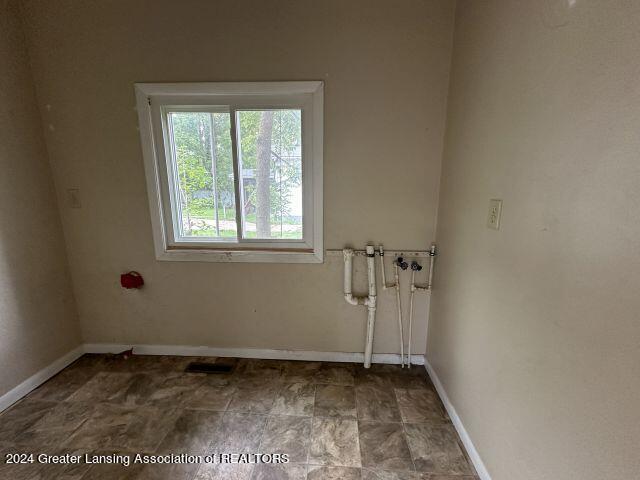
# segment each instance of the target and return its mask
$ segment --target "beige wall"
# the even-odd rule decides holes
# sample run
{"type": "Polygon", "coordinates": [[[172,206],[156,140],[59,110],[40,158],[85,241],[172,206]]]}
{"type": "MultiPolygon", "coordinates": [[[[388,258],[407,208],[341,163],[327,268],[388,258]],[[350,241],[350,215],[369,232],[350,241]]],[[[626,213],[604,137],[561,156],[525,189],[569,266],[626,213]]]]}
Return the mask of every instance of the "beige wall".
{"type": "Polygon", "coordinates": [[[589,480],[637,478],[640,467],[640,185],[640,2],[634,1],[460,1],[458,8],[437,236],[440,245],[427,354],[494,480],[589,480]],[[496,232],[485,227],[489,198],[503,198],[502,228],[496,232]]]}
{"type": "MultiPolygon", "coordinates": [[[[342,248],[346,243],[362,248],[367,241],[383,242],[387,248],[426,249],[433,239],[438,188],[454,4],[448,0],[370,1],[315,0],[121,1],[28,1],[24,4],[31,55],[59,195],[68,187],[80,188],[83,207],[77,210],[63,208],[62,214],[85,341],[199,345],[334,351],[362,351],[366,311],[346,305],[342,297],[342,258],[328,258],[324,265],[284,265],[157,262],[154,256],[142,158],[134,108],[133,82],[299,80],[325,80],[325,247],[342,248]],[[125,292],[119,286],[119,274],[132,268],[143,273],[147,283],[143,292],[125,292]]],[[[383,293],[374,351],[397,352],[392,293],[383,293]]],[[[423,354],[426,334],[426,300],[420,299],[414,351],[423,354]]],[[[364,290],[365,284],[361,277],[356,284],[364,290]]]]}
{"type": "Polygon", "coordinates": [[[48,160],[45,148],[23,36],[14,2],[0,0],[0,100],[0,230],[0,366],[0,396],[80,344],[79,327],[70,282],[63,237],[48,160]]]}

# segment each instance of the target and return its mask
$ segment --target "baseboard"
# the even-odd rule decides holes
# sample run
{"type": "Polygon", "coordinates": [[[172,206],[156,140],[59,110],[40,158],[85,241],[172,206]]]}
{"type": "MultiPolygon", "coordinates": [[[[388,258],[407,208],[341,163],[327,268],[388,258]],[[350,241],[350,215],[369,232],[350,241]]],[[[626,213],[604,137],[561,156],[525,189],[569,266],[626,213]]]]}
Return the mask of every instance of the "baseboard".
{"type": "MultiPolygon", "coordinates": [[[[363,363],[365,354],[358,352],[324,352],[312,351],[234,348],[221,348],[201,346],[161,345],[138,345],[133,347],[136,354],[145,355],[205,356],[273,359],[284,360],[295,360],[363,363]]],[[[79,358],[85,353],[118,353],[130,349],[133,345],[123,344],[108,344],[99,343],[81,345],[36,373],[0,397],[0,412],[6,409],[79,358]]],[[[382,354],[373,354],[372,362],[386,364],[400,364],[400,354],[382,354]]],[[[412,363],[416,365],[424,365],[424,355],[411,355],[412,363]]]]}
{"type": "Polygon", "coordinates": [[[63,356],[25,380],[21,383],[0,397],[0,413],[22,398],[72,363],[85,353],[84,347],[81,345],[63,356]]]}
{"type": "MultiPolygon", "coordinates": [[[[202,346],[160,345],[148,345],[110,344],[96,343],[98,344],[85,344],[85,353],[118,353],[133,348],[135,354],[146,355],[204,356],[272,359],[283,360],[325,361],[332,362],[351,362],[360,363],[364,361],[364,354],[360,352],[327,352],[292,350],[259,349],[247,348],[222,348],[202,346]]],[[[372,363],[395,364],[400,364],[400,354],[373,354],[372,363]]],[[[412,355],[412,363],[416,365],[424,365],[424,355],[412,355]]]]}
{"type": "Polygon", "coordinates": [[[424,365],[450,417],[455,428],[458,433],[477,472],[481,480],[492,480],[480,456],[454,407],[446,393],[442,384],[435,371],[426,358],[423,358],[424,365]]]}

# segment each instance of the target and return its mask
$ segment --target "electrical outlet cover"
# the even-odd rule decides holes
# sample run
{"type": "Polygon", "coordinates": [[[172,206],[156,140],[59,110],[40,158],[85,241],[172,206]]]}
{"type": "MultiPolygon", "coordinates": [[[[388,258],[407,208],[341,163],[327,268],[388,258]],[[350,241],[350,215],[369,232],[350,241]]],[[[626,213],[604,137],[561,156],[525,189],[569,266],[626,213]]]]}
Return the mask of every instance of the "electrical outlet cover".
{"type": "Polygon", "coordinates": [[[501,214],[502,206],[502,199],[491,199],[489,203],[489,211],[487,221],[487,227],[493,229],[498,230],[500,227],[501,214]]]}

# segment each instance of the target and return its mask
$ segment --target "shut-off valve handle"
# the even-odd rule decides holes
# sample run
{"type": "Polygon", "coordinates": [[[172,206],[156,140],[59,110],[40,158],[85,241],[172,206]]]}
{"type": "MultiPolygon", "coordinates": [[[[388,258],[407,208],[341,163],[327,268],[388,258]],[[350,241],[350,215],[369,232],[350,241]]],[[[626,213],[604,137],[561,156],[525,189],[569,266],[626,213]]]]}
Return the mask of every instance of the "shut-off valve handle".
{"type": "Polygon", "coordinates": [[[396,261],[396,264],[403,270],[407,270],[409,266],[410,265],[406,262],[405,262],[403,257],[398,257],[396,261]]]}

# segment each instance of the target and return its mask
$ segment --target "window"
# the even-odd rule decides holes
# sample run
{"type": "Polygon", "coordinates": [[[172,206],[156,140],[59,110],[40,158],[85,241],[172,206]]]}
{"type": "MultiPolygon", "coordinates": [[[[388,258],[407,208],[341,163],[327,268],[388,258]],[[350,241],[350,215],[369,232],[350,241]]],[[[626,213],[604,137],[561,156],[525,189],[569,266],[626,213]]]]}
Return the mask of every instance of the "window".
{"type": "Polygon", "coordinates": [[[137,104],[157,259],[165,260],[202,261],[236,261],[310,263],[322,263],[322,180],[323,82],[267,82],[250,83],[136,84],[137,104]]]}

